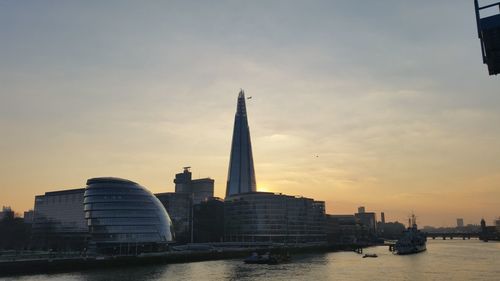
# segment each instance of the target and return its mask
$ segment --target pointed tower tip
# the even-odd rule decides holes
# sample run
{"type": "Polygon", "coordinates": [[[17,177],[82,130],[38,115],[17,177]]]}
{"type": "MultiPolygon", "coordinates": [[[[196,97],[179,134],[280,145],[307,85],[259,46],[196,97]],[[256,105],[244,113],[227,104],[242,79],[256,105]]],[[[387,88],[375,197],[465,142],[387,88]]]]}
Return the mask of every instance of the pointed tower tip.
{"type": "Polygon", "coordinates": [[[240,91],[238,97],[239,98],[244,98],[244,90],[241,88],[240,87],[240,91]]]}

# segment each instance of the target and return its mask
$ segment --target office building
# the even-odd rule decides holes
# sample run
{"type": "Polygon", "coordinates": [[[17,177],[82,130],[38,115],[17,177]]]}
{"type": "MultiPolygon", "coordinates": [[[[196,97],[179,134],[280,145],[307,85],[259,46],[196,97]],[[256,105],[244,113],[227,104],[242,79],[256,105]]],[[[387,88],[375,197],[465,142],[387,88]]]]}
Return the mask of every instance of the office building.
{"type": "Polygon", "coordinates": [[[2,211],[0,211],[0,220],[2,220],[6,218],[14,218],[14,213],[11,208],[10,206],[2,206],[2,211]]]}
{"type": "Polygon", "coordinates": [[[192,174],[189,169],[191,167],[184,167],[184,171],[175,175],[174,184],[175,182],[175,193],[186,193],[191,195],[193,199],[193,204],[197,204],[214,196],[214,180],[210,178],[192,179],[192,174]]]}
{"type": "Polygon", "coordinates": [[[128,254],[138,254],[142,252],[152,252],[165,250],[167,246],[173,239],[172,223],[167,212],[159,200],[146,188],[134,182],[120,178],[105,177],[101,178],[94,178],[87,180],[87,185],[85,189],[83,202],[86,220],[90,236],[89,249],[100,253],[121,255],[128,254]]]}
{"type": "Polygon", "coordinates": [[[457,225],[457,227],[461,228],[464,227],[464,222],[463,218],[458,218],[456,219],[457,225]]]}
{"type": "Polygon", "coordinates": [[[193,208],[196,204],[200,204],[214,197],[214,180],[210,178],[192,179],[192,174],[189,167],[184,167],[183,172],[175,175],[174,184],[175,182],[175,192],[157,193],[155,195],[160,201],[169,214],[173,224],[175,233],[175,242],[186,243],[193,241],[192,233],[193,225],[193,208]]]}
{"type": "Polygon", "coordinates": [[[70,250],[84,248],[88,234],[88,229],[83,208],[83,204],[84,188],[47,192],[43,195],[39,195],[35,196],[35,200],[33,213],[32,236],[32,242],[34,248],[70,250]]]}
{"type": "Polygon", "coordinates": [[[176,242],[185,243],[191,242],[191,231],[192,217],[191,217],[193,205],[192,196],[190,193],[180,193],[169,192],[165,193],[159,193],[155,194],[168,213],[172,221],[174,232],[175,232],[174,239],[176,242]]]}
{"type": "Polygon", "coordinates": [[[376,214],[373,212],[365,212],[364,207],[361,208],[363,208],[360,213],[358,208],[358,214],[357,212],[354,216],[359,220],[362,225],[366,226],[370,234],[370,235],[375,236],[377,232],[377,225],[376,214]]]}
{"type": "Polygon", "coordinates": [[[193,229],[195,243],[216,242],[223,242],[224,234],[224,201],[219,198],[211,198],[193,206],[194,216],[193,220],[194,224],[193,229]]]}
{"type": "Polygon", "coordinates": [[[357,218],[353,215],[336,215],[326,214],[326,229],[327,241],[332,244],[352,244],[364,239],[368,235],[365,233],[363,233],[364,228],[360,224],[357,218]]]}
{"type": "Polygon", "coordinates": [[[237,194],[252,192],[256,192],[256,182],[251,143],[250,131],[249,130],[244,92],[241,90],[238,97],[237,104],[237,110],[235,116],[230,158],[226,191],[226,197],[237,194]]]}
{"type": "Polygon", "coordinates": [[[252,242],[263,242],[296,243],[318,241],[326,241],[325,226],[325,207],[324,202],[302,197],[298,197],[267,192],[252,192],[248,193],[240,194],[230,196],[225,199],[224,219],[225,221],[225,241],[252,242]]]}
{"type": "Polygon", "coordinates": [[[24,223],[28,224],[32,224],[34,219],[34,210],[29,210],[24,212],[23,217],[24,223]]]}
{"type": "Polygon", "coordinates": [[[381,212],[381,223],[384,224],[385,222],[385,213],[383,212],[381,212]]]}

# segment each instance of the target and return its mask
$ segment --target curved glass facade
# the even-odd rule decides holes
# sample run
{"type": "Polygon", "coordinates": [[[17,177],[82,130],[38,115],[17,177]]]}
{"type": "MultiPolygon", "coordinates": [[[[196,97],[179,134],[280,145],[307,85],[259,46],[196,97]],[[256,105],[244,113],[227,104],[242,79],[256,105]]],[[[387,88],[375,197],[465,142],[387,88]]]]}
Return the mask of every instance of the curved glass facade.
{"type": "Polygon", "coordinates": [[[130,253],[130,244],[135,245],[135,253],[137,253],[137,246],[141,247],[141,251],[150,251],[173,240],[172,224],[169,215],[159,200],[149,191],[144,187],[132,181],[116,178],[94,178],[88,180],[84,195],[84,211],[90,235],[90,241],[99,249],[113,248],[115,252],[119,246],[120,254],[130,253]]]}

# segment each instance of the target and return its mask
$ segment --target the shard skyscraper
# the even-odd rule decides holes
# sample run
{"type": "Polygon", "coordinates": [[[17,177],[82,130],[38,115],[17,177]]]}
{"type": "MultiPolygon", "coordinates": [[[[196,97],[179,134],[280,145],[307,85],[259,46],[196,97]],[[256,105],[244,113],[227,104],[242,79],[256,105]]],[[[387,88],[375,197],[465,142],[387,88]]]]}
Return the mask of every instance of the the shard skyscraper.
{"type": "Polygon", "coordinates": [[[253,161],[251,141],[247,117],[245,98],[243,90],[241,90],[238,96],[237,107],[235,118],[233,133],[230,159],[227,184],[226,193],[226,197],[236,194],[256,191],[256,183],[254,165],[253,161]]]}

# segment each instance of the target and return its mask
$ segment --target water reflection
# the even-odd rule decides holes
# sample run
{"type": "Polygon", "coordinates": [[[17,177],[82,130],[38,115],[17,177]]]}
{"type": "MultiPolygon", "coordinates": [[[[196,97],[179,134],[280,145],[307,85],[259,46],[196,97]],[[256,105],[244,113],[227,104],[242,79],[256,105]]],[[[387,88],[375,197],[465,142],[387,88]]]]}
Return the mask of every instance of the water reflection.
{"type": "Polygon", "coordinates": [[[169,270],[170,265],[163,266],[153,265],[149,265],[147,266],[135,266],[117,269],[117,268],[91,270],[72,275],[73,278],[68,278],[71,276],[64,280],[99,281],[108,281],[113,280],[130,281],[134,280],[138,281],[145,280],[162,280],[162,276],[169,270]]]}
{"type": "Polygon", "coordinates": [[[387,247],[376,247],[365,250],[366,253],[377,253],[378,258],[362,258],[362,256],[352,252],[343,252],[320,254],[297,255],[292,257],[292,262],[278,265],[248,265],[243,263],[241,259],[189,263],[93,270],[75,273],[25,276],[10,278],[6,280],[26,281],[51,280],[103,281],[142,280],[177,280],[181,281],[188,280],[284,280],[288,281],[301,280],[311,280],[315,281],[330,280],[448,280],[499,280],[500,272],[500,243],[491,242],[486,243],[476,240],[465,241],[461,240],[433,241],[428,242],[428,251],[419,254],[407,256],[400,256],[394,255],[388,251],[387,247]]]}

